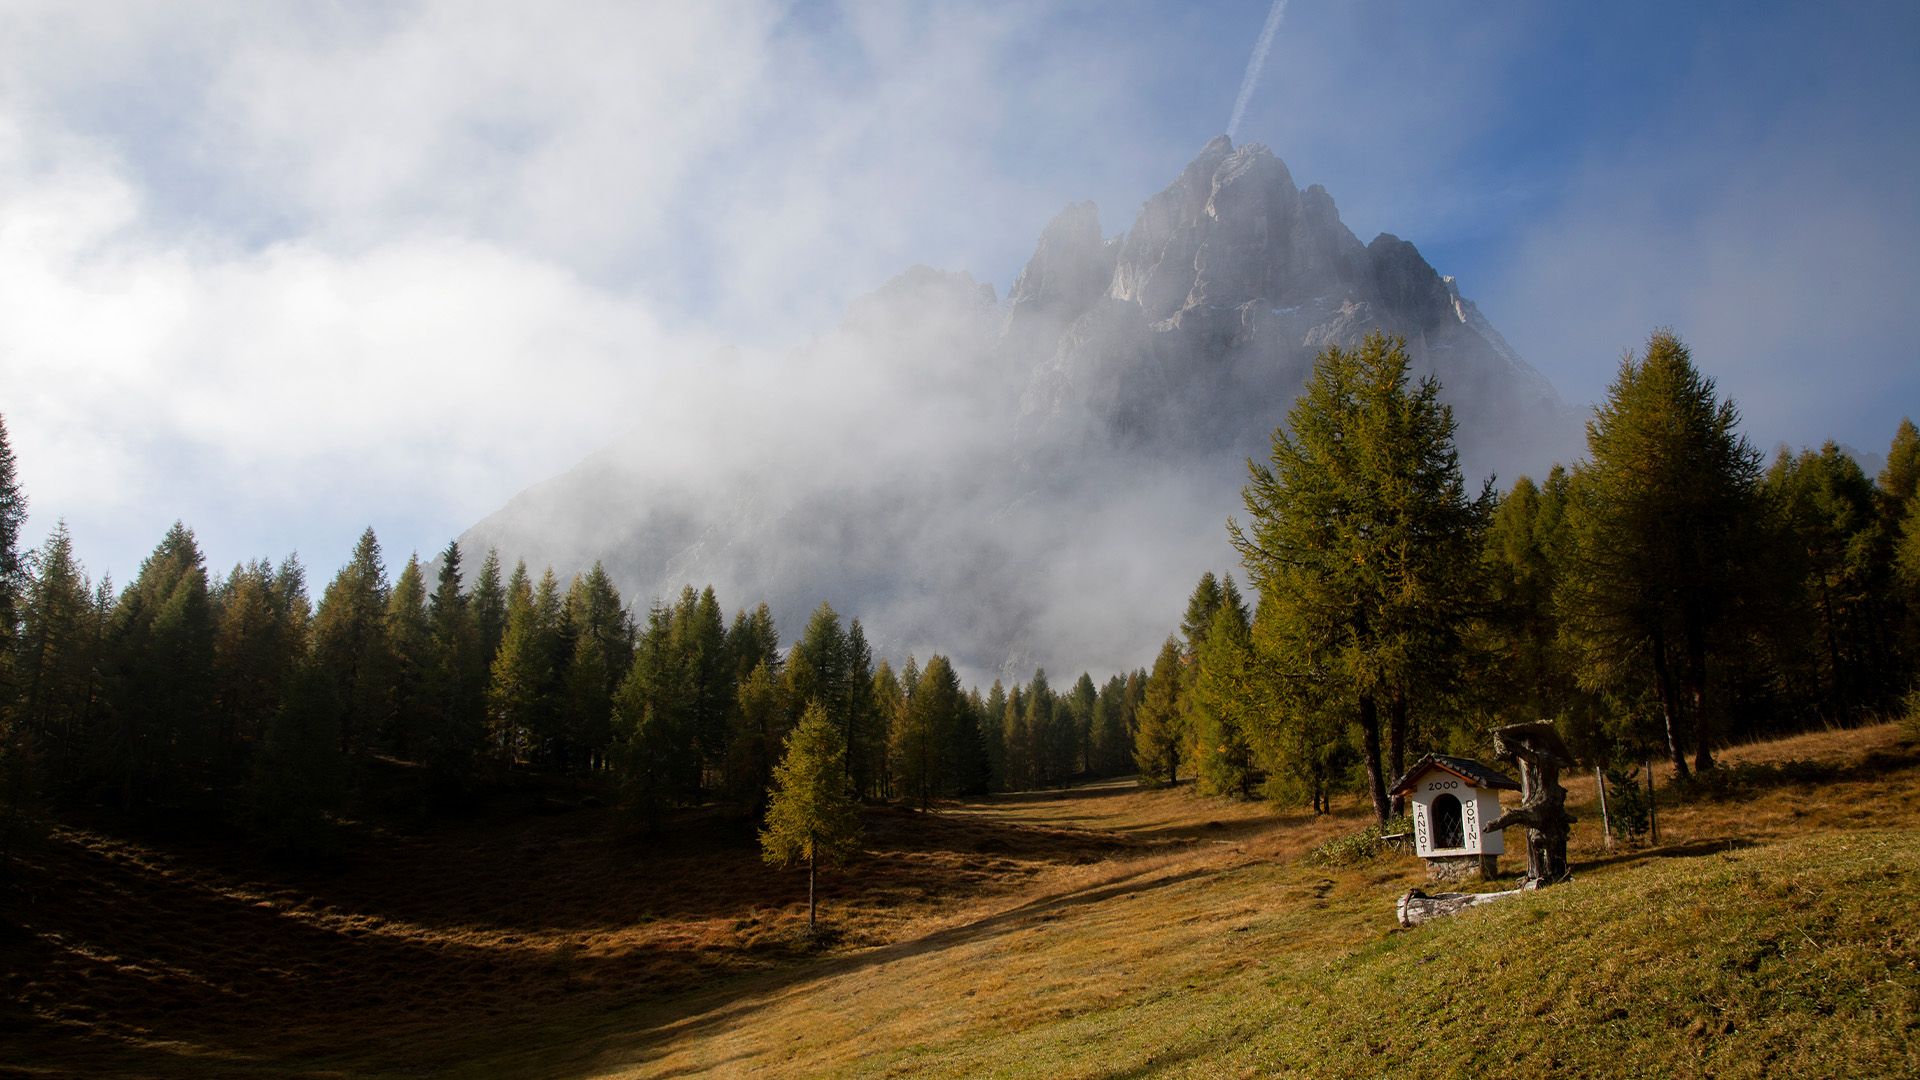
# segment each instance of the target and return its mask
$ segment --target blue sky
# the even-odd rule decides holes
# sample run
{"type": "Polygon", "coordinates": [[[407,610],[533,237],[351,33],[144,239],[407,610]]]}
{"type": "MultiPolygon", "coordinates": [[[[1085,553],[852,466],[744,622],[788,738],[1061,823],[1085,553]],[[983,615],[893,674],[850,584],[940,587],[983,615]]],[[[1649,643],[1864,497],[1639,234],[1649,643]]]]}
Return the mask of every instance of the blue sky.
{"type": "MultiPolygon", "coordinates": [[[[434,550],[481,515],[619,434],[657,431],[664,455],[742,435],[722,402],[793,378],[784,356],[834,320],[849,300],[915,262],[968,271],[1005,292],[1047,219],[1067,202],[1093,198],[1113,234],[1225,124],[1269,4],[1030,3],[712,4],[71,4],[16,0],[0,8],[0,398],[32,503],[31,540],[64,516],[90,569],[126,580],[175,516],[195,526],[214,565],[299,549],[321,585],[370,523],[396,560],[434,550]]],[[[1748,435],[1763,448],[1835,439],[1878,454],[1902,415],[1920,412],[1920,370],[1909,325],[1920,278],[1920,8],[1910,5],[1334,3],[1292,0],[1238,135],[1273,147],[1301,185],[1323,183],[1362,240],[1387,230],[1415,242],[1575,404],[1602,395],[1622,352],[1670,324],[1746,413],[1748,435]]]]}

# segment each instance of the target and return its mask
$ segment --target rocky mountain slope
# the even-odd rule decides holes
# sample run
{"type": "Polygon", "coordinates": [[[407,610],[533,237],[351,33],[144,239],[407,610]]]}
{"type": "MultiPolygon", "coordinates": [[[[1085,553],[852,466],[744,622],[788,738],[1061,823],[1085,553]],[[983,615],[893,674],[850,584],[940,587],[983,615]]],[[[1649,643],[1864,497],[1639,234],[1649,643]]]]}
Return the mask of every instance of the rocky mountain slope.
{"type": "Polygon", "coordinates": [[[1042,662],[1062,677],[1147,663],[1201,570],[1233,568],[1223,523],[1236,510],[1247,457],[1260,456],[1326,344],[1352,345],[1374,328],[1404,336],[1419,372],[1437,375],[1460,423],[1459,442],[1469,479],[1538,471],[1577,452],[1578,417],[1414,245],[1385,233],[1362,245],[1320,186],[1297,189],[1285,165],[1263,146],[1211,141],[1170,187],[1145,202],[1127,233],[1105,237],[1093,204],[1070,205],[1048,225],[1004,301],[966,275],[914,268],[853,305],[841,325],[792,356],[789,385],[766,387],[759,408],[738,400],[740,389],[686,406],[712,413],[714,452],[692,467],[639,432],[515,499],[461,536],[462,545],[570,573],[599,559],[640,606],[687,583],[713,583],[729,606],[768,600],[789,633],[821,599],[862,620],[882,655],[949,653],[970,677],[1024,676],[1042,662]]]}

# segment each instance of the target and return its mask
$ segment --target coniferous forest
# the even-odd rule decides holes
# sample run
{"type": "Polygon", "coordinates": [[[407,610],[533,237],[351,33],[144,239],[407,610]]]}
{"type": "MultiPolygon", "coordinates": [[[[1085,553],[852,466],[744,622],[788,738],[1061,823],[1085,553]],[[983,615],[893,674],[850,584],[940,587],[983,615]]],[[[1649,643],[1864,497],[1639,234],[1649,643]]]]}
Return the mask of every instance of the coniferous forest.
{"type": "MultiPolygon", "coordinates": [[[[371,773],[401,778],[378,789],[418,814],[455,813],[530,775],[598,782],[653,831],[680,809],[709,804],[760,821],[785,790],[777,774],[838,777],[837,798],[931,810],[941,799],[1134,774],[1148,787],[1189,781],[1220,799],[1264,798],[1326,812],[1343,792],[1363,795],[1383,823],[1396,812],[1387,785],[1424,751],[1477,752],[1495,723],[1553,719],[1583,762],[1626,782],[1657,758],[1681,780],[1713,768],[1718,746],[1761,735],[1859,723],[1892,712],[1911,689],[1920,630],[1920,431],[1903,421],[1875,478],[1833,443],[1766,458],[1741,435],[1739,415],[1672,332],[1660,331],[1626,361],[1587,425],[1587,457],[1498,488],[1461,475],[1452,416],[1432,379],[1415,379],[1402,342],[1381,336],[1324,352],[1263,461],[1250,462],[1244,511],[1227,524],[1244,574],[1204,572],[1164,646],[1135,671],[964,688],[945,656],[876,658],[860,622],[821,602],[782,646],[782,627],[765,604],[727,611],[711,587],[664,598],[624,598],[598,565],[569,579],[449,544],[431,563],[391,556],[368,528],[335,577],[316,589],[295,557],[210,569],[189,526],[174,524],[125,586],[88,576],[62,523],[35,550],[20,550],[30,493],[19,490],[12,451],[0,440],[0,754],[8,847],[72,806],[230,822],[275,850],[325,851],[338,824],[369,811],[371,773]]],[[[815,848],[789,807],[776,807],[766,843],[808,861],[815,848]]]]}

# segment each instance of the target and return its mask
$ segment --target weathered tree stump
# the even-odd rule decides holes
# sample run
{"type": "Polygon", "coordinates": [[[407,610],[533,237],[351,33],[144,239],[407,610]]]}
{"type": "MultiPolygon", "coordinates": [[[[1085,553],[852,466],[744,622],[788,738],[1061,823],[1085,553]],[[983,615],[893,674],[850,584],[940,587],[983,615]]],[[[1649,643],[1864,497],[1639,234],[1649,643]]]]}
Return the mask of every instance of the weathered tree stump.
{"type": "Polygon", "coordinates": [[[1527,827],[1529,881],[1540,885],[1568,878],[1566,851],[1569,826],[1575,819],[1565,811],[1566,792],[1558,780],[1560,768],[1573,766],[1572,756],[1550,722],[1541,721],[1497,727],[1493,733],[1497,752],[1504,759],[1518,762],[1522,780],[1522,804],[1487,823],[1482,831],[1488,833],[1514,825],[1527,827]]]}
{"type": "Polygon", "coordinates": [[[1398,922],[1403,927],[1413,927],[1432,920],[1453,915],[1469,908],[1520,895],[1529,889],[1524,888],[1499,892],[1471,894],[1463,893],[1447,893],[1429,895],[1418,889],[1412,889],[1399,900],[1397,907],[1398,922]]]}

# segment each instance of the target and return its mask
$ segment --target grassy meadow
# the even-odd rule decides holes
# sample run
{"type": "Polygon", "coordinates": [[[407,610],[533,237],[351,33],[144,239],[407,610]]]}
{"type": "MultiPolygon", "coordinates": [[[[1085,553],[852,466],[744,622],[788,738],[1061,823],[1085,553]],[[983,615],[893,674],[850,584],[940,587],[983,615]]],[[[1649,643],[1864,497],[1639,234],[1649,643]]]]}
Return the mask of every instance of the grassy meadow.
{"type": "MultiPolygon", "coordinates": [[[[0,904],[0,1076],[984,1076],[1303,1075],[1887,1076],[1920,1074],[1920,943],[1910,910],[1920,893],[1920,747],[1890,723],[1730,749],[1728,784],[1676,804],[1661,773],[1660,844],[1606,850],[1590,775],[1570,780],[1575,882],[1409,931],[1394,927],[1394,900],[1424,876],[1416,860],[1399,854],[1337,867],[1305,858],[1318,845],[1362,828],[1368,815],[1356,802],[1325,818],[1117,782],[940,805],[933,814],[870,808],[862,858],[822,876],[823,941],[805,937],[805,875],[761,865],[750,828],[724,816],[690,813],[653,838],[614,812],[537,790],[461,825],[359,824],[332,869],[293,869],[244,857],[228,837],[70,821],[21,855],[0,904]]],[[[1502,869],[1524,863],[1516,833],[1502,869]]]]}

